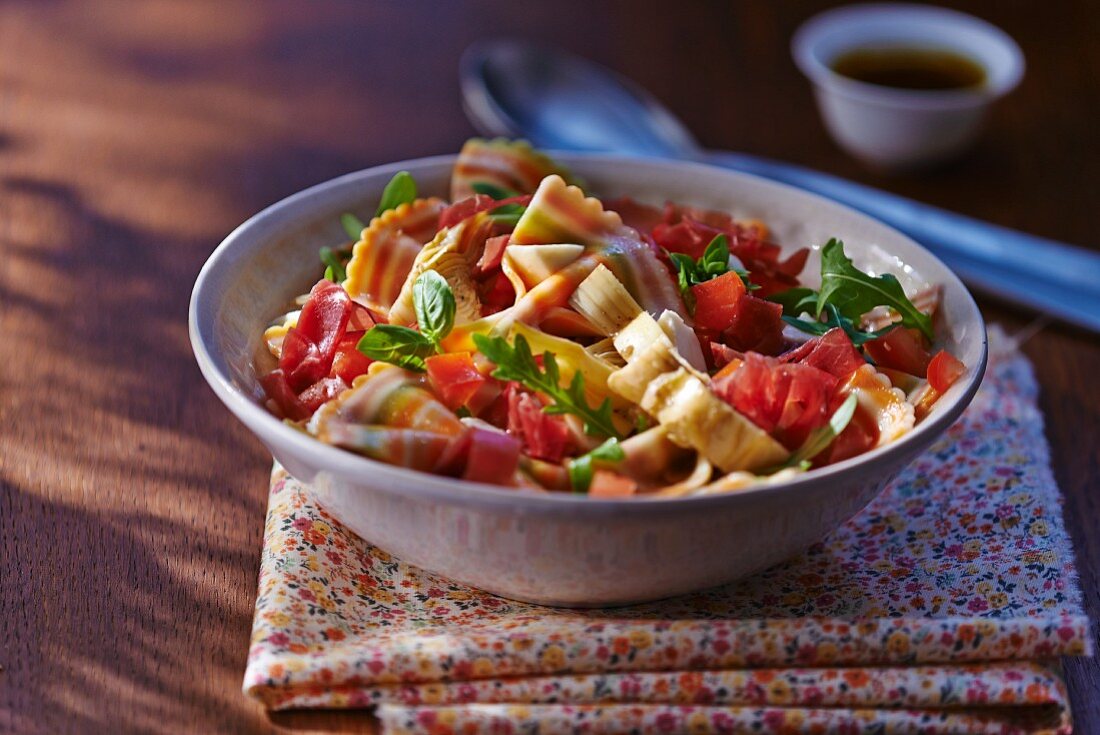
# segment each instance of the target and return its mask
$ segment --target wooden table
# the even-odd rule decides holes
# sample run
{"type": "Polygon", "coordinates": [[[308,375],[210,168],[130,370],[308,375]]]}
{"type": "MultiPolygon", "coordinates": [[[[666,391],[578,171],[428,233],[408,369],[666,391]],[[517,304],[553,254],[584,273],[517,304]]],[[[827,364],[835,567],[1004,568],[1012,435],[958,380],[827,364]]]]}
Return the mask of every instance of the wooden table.
{"type": "MultiPolygon", "coordinates": [[[[485,36],[517,35],[555,42],[617,68],[654,91],[711,147],[740,149],[808,165],[999,223],[1072,242],[1096,246],[1100,160],[1095,112],[1100,108],[1100,9],[1085,1],[1044,6],[989,2],[963,6],[1007,29],[1023,46],[1030,67],[1021,88],[1001,104],[981,145],[966,160],[934,174],[890,179],[866,172],[834,147],[819,122],[807,85],[788,58],[792,30],[823,3],[668,3],[658,12],[632,2],[592,3],[581,0],[543,4],[470,2],[342,4],[12,2],[0,8],[0,574],[0,732],[235,731],[371,729],[363,714],[269,715],[240,693],[255,593],[270,457],[205,387],[190,352],[185,318],[191,286],[203,261],[226,232],[258,209],[315,182],[377,163],[456,150],[472,130],[460,110],[455,62],[468,43],[485,36]]],[[[1100,463],[1100,347],[1097,336],[1053,325],[1026,344],[1041,381],[1054,464],[1091,614],[1100,613],[1100,504],[1095,486],[1100,463]]],[[[1100,664],[1078,658],[1066,664],[1079,730],[1100,732],[1100,664]]],[[[1032,318],[983,300],[986,317],[1018,330],[1032,318]]]]}

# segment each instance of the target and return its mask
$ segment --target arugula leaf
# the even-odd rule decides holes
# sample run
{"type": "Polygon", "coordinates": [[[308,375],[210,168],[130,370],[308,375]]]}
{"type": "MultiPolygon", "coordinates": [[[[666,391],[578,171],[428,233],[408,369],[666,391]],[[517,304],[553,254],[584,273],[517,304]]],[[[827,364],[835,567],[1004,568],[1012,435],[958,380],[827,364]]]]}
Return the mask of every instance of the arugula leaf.
{"type": "Polygon", "coordinates": [[[394,209],[403,204],[410,203],[416,199],[418,191],[415,181],[408,171],[400,171],[392,177],[384,189],[378,208],[375,214],[376,218],[388,210],[394,209]]]}
{"type": "Polygon", "coordinates": [[[347,278],[346,274],[345,263],[335,251],[329,247],[322,247],[319,251],[319,256],[323,264],[327,265],[324,276],[328,280],[338,283],[343,282],[347,278]]]}
{"type": "Polygon", "coordinates": [[[917,328],[930,339],[934,338],[931,319],[917,309],[907,297],[896,277],[889,273],[873,277],[855,268],[851,260],[845,255],[842,241],[832,238],[822,250],[821,268],[822,284],[818,294],[816,313],[819,317],[828,303],[835,305],[841,314],[853,320],[857,320],[877,306],[888,306],[902,316],[902,325],[917,328]]]}
{"type": "Polygon", "coordinates": [[[896,323],[876,331],[868,332],[858,329],[853,321],[843,316],[835,305],[829,303],[825,308],[829,316],[825,321],[808,321],[785,315],[782,317],[783,321],[801,331],[820,336],[834,328],[840,327],[848,336],[855,347],[859,347],[869,341],[885,334],[900,325],[896,323]]]}
{"type": "Polygon", "coordinates": [[[436,347],[432,341],[422,334],[411,328],[387,324],[378,324],[371,328],[357,343],[357,350],[371,359],[390,363],[417,372],[422,372],[426,370],[425,358],[435,353],[436,347]]]}
{"type": "Polygon", "coordinates": [[[807,287],[796,287],[767,296],[766,300],[783,305],[783,314],[796,317],[803,313],[815,313],[818,296],[817,292],[807,287]]]}
{"type": "Polygon", "coordinates": [[[519,205],[514,204],[502,207],[490,213],[489,217],[496,222],[503,225],[515,227],[518,223],[522,215],[526,208],[519,205]],[[506,210],[510,207],[520,207],[519,211],[502,213],[498,210],[506,210]]]}
{"type": "Polygon", "coordinates": [[[791,456],[783,466],[783,468],[796,466],[811,460],[827,448],[832,441],[846,428],[854,415],[859,400],[855,394],[850,394],[834,413],[827,424],[813,431],[806,440],[791,456]]]}
{"type": "Polygon", "coordinates": [[[354,240],[358,241],[362,235],[362,231],[365,227],[364,223],[355,215],[351,213],[343,213],[340,218],[341,224],[349,237],[354,240]]]}
{"type": "Polygon", "coordinates": [[[561,386],[560,371],[554,354],[548,351],[542,353],[543,369],[539,367],[524,336],[516,335],[513,346],[509,344],[505,338],[474,334],[473,339],[477,348],[497,366],[491,375],[497,379],[518,382],[528,388],[549,396],[554,403],[543,408],[545,412],[551,414],[573,414],[583,419],[585,433],[616,438],[621,437],[613,423],[610,398],[605,399],[598,408],[589,407],[583,388],[583,376],[577,371],[567,389],[561,386]]]}
{"type": "Polygon", "coordinates": [[[413,285],[413,301],[420,333],[437,345],[452,329],[454,325],[456,306],[454,295],[447,281],[440,274],[433,270],[428,270],[419,275],[413,285]]]}
{"type": "Polygon", "coordinates": [[[471,187],[475,193],[489,196],[495,200],[505,199],[520,196],[520,192],[493,184],[488,182],[479,182],[472,182],[471,187]]]}
{"type": "Polygon", "coordinates": [[[618,462],[625,459],[625,453],[616,438],[612,437],[594,449],[587,453],[571,460],[566,464],[573,493],[587,493],[592,481],[596,462],[603,464],[618,462]]]}

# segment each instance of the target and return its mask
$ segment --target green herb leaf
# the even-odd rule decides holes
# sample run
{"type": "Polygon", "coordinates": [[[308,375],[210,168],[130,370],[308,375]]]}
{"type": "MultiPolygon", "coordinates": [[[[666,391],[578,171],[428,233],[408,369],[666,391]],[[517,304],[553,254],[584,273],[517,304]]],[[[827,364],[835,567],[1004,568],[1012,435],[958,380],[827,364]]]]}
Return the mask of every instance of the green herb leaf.
{"type": "Polygon", "coordinates": [[[541,370],[532,353],[524,335],[517,335],[512,346],[504,338],[475,334],[473,339],[477,348],[497,366],[491,375],[497,379],[515,381],[530,389],[547,395],[554,402],[543,409],[548,414],[574,414],[583,420],[585,433],[596,436],[621,437],[613,423],[610,399],[606,399],[597,409],[588,405],[583,388],[583,377],[578,371],[567,388],[561,386],[560,371],[554,355],[548,351],[543,353],[543,366],[541,370]]]}
{"type": "Polygon", "coordinates": [[[808,321],[789,316],[782,316],[783,321],[804,332],[820,336],[834,328],[840,327],[848,336],[855,347],[859,347],[869,341],[885,334],[900,325],[896,323],[876,331],[866,332],[858,329],[853,321],[843,316],[835,305],[829,304],[825,307],[829,317],[824,321],[808,321]]]}
{"type": "MultiPolygon", "coordinates": [[[[522,212],[514,213],[506,213],[502,214],[494,212],[489,214],[489,218],[500,224],[506,226],[510,226],[514,228],[518,223],[522,215],[522,212]]],[[[507,209],[507,206],[499,209],[507,209]]],[[[519,206],[517,205],[508,205],[511,206],[519,206]]]]}
{"type": "Polygon", "coordinates": [[[331,247],[322,247],[319,251],[319,256],[321,260],[327,267],[325,273],[325,279],[339,283],[343,282],[346,278],[345,261],[331,247]]]}
{"type": "Polygon", "coordinates": [[[418,191],[415,181],[408,171],[399,171],[388,183],[383,192],[379,206],[375,214],[376,218],[388,210],[394,209],[403,204],[410,203],[416,199],[418,191]]]}
{"type": "Polygon", "coordinates": [[[697,272],[701,271],[703,275],[707,277],[702,280],[708,280],[728,272],[730,254],[728,237],[724,234],[719,234],[709,243],[698,263],[697,272]]]}
{"type": "Polygon", "coordinates": [[[366,227],[362,221],[355,215],[351,213],[344,213],[340,219],[342,225],[345,231],[350,238],[357,241],[362,237],[362,230],[366,227]]]}
{"type": "Polygon", "coordinates": [[[360,340],[357,345],[358,351],[374,360],[386,362],[417,372],[426,371],[425,358],[435,353],[436,349],[435,344],[424,335],[410,328],[396,325],[380,324],[371,328],[360,340]]]}
{"type": "Polygon", "coordinates": [[[797,287],[767,296],[766,300],[782,305],[784,314],[795,318],[803,313],[815,313],[818,296],[817,292],[812,289],[804,287],[797,287]]]}
{"type": "Polygon", "coordinates": [[[456,302],[451,288],[446,280],[435,270],[428,270],[420,274],[413,285],[413,301],[420,333],[437,345],[453,328],[456,310],[456,302]]]}
{"type": "Polygon", "coordinates": [[[854,415],[858,402],[856,394],[850,394],[847,398],[834,413],[827,424],[811,432],[801,447],[792,454],[783,467],[791,467],[800,465],[811,460],[827,448],[832,441],[846,428],[854,415]]]}
{"type": "Polygon", "coordinates": [[[596,463],[603,465],[619,462],[625,459],[625,453],[616,438],[609,438],[599,446],[587,453],[568,462],[567,467],[569,477],[573,492],[578,493],[587,493],[591,485],[596,463]]]}
{"type": "Polygon", "coordinates": [[[488,182],[479,182],[472,182],[471,187],[475,193],[489,196],[495,200],[500,200],[520,196],[520,192],[493,184],[488,182]]]}
{"type": "Polygon", "coordinates": [[[851,260],[845,255],[842,242],[834,238],[829,241],[822,250],[822,282],[816,305],[816,313],[819,317],[829,303],[835,305],[841,314],[856,321],[877,306],[887,306],[900,314],[904,326],[917,328],[930,339],[934,338],[931,319],[916,308],[906,296],[896,277],[890,274],[873,277],[855,268],[851,260]]]}

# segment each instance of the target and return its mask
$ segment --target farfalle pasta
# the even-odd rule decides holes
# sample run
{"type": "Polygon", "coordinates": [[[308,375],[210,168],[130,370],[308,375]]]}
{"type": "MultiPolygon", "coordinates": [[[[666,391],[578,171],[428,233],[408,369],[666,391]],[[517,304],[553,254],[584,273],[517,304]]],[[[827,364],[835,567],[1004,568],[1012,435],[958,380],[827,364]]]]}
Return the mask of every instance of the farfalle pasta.
{"type": "Polygon", "coordinates": [[[768,238],[766,224],[674,202],[657,207],[627,199],[601,199],[561,166],[523,142],[474,140],[467,142],[455,163],[450,202],[417,196],[415,183],[404,171],[391,182],[369,224],[345,214],[351,243],[321,250],[326,277],[267,329],[263,340],[279,364],[261,378],[270,410],[320,440],[376,460],[451,477],[530,491],[586,493],[595,497],[678,496],[732,492],[757,484],[778,482],[892,442],[910,431],[967,368],[946,351],[933,349],[937,288],[909,297],[891,275],[872,276],[855,269],[839,239],[823,244],[820,286],[815,291],[799,281],[808,250],[786,254],[768,238]]]}

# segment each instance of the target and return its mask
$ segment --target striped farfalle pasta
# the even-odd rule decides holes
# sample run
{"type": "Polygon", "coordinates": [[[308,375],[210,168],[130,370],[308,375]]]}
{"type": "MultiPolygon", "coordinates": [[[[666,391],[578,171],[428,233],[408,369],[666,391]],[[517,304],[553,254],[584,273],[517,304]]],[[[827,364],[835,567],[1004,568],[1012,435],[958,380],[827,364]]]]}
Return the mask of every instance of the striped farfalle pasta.
{"type": "MultiPolygon", "coordinates": [[[[931,320],[938,292],[934,286],[911,298],[854,267],[837,240],[824,245],[821,292],[802,287],[798,277],[807,252],[782,253],[762,223],[679,203],[600,198],[581,189],[565,168],[524,142],[474,139],[465,144],[454,165],[450,200],[419,196],[409,172],[400,172],[386,189],[378,210],[352,247],[322,249],[326,278],[288,307],[260,338],[279,365],[261,377],[270,410],[323,442],[390,464],[526,492],[572,491],[610,499],[641,495],[672,497],[734,492],[762,483],[780,483],[807,471],[872,450],[906,435],[967,368],[948,353],[932,350],[931,320]],[[831,273],[843,273],[843,282],[824,283],[831,273]]],[[[359,220],[348,214],[345,227],[358,230],[359,220]]]]}

